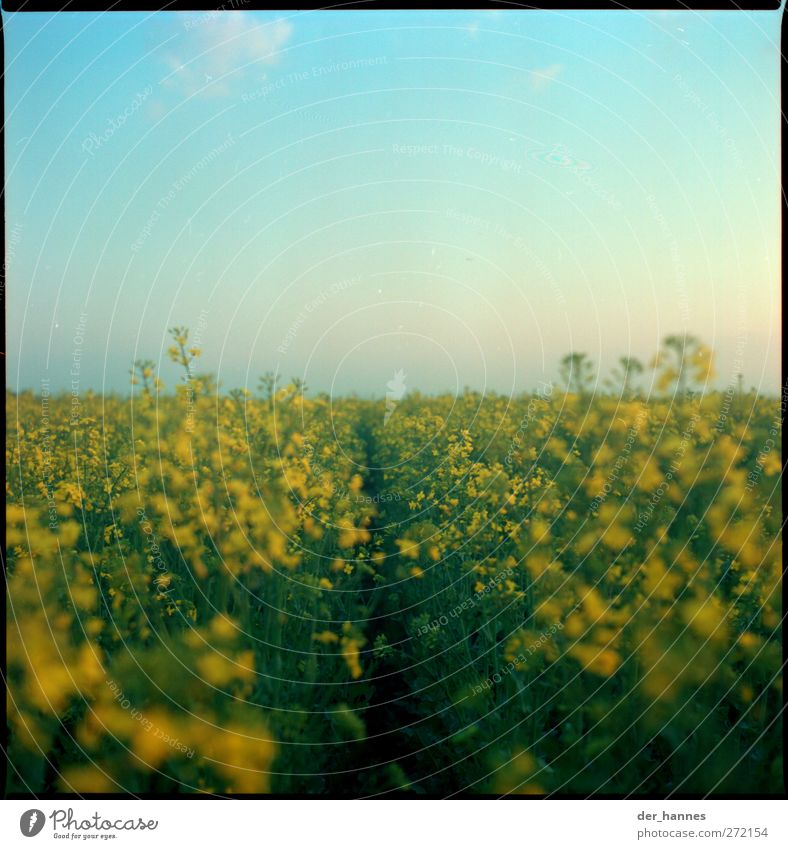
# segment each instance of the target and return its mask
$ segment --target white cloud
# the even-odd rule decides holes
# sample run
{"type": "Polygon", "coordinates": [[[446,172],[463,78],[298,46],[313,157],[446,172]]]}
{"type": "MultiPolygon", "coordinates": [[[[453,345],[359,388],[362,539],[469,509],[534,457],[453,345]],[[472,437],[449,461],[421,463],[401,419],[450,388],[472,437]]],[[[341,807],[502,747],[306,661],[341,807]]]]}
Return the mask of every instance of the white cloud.
{"type": "Polygon", "coordinates": [[[259,65],[273,65],[279,59],[282,49],[292,36],[292,23],[283,18],[265,19],[251,12],[234,11],[207,15],[189,15],[176,42],[176,49],[167,52],[163,57],[168,70],[161,81],[163,85],[187,97],[197,95],[214,97],[230,94],[235,83],[259,69],[259,65]]]}
{"type": "Polygon", "coordinates": [[[531,86],[536,91],[540,91],[547,87],[550,83],[554,81],[562,71],[564,66],[560,64],[553,64],[540,69],[535,69],[530,71],[531,86]]]}

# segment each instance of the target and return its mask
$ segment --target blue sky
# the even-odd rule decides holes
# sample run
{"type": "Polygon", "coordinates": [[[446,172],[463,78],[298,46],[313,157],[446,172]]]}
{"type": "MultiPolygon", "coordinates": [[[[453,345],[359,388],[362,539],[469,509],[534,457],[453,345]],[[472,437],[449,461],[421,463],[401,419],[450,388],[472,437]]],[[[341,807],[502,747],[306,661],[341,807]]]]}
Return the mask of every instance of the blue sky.
{"type": "Polygon", "coordinates": [[[6,103],[8,386],[68,388],[77,347],[81,388],[124,390],[134,357],[161,360],[165,384],[177,379],[165,356],[168,326],[199,326],[203,369],[218,372],[225,387],[250,385],[266,370],[304,377],[314,389],[382,395],[394,371],[404,369],[409,387],[429,391],[473,387],[518,392],[557,375],[557,360],[570,349],[587,351],[604,373],[622,353],[649,359],[663,335],[688,329],[715,347],[721,386],[741,365],[748,383],[773,391],[779,388],[779,13],[345,12],[237,13],[4,14],[6,103]]]}

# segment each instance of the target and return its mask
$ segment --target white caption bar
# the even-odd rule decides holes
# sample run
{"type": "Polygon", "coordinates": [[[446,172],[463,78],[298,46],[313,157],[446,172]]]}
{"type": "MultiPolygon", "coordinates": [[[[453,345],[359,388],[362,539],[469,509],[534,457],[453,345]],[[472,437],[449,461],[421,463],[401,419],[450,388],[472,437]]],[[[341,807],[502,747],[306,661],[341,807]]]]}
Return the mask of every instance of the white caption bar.
{"type": "Polygon", "coordinates": [[[452,848],[489,846],[491,840],[506,839],[506,846],[551,845],[613,849],[640,846],[721,846],[786,847],[786,803],[780,800],[644,801],[513,800],[386,800],[364,801],[301,800],[140,800],[0,801],[1,845],[31,847],[72,842],[169,849],[175,846],[236,845],[280,845],[319,846],[323,849],[350,849],[364,842],[381,849],[395,849],[437,841],[452,848]]]}

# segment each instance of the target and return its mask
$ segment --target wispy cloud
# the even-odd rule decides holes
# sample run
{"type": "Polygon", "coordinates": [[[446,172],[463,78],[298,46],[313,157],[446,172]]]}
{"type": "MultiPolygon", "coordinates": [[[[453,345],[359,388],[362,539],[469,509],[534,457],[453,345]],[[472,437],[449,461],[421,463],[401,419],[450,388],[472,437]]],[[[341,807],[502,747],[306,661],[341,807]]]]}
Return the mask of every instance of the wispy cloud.
{"type": "Polygon", "coordinates": [[[234,84],[255,72],[257,65],[273,65],[279,60],[282,50],[292,35],[293,25],[285,18],[265,19],[254,13],[234,11],[218,14],[184,27],[174,49],[170,49],[163,57],[167,70],[161,81],[162,85],[185,97],[198,96],[216,97],[232,93],[234,84]]]}
{"type": "Polygon", "coordinates": [[[540,91],[544,89],[557,78],[563,70],[564,66],[560,64],[552,64],[543,68],[531,70],[530,73],[531,86],[536,91],[540,91]]]}

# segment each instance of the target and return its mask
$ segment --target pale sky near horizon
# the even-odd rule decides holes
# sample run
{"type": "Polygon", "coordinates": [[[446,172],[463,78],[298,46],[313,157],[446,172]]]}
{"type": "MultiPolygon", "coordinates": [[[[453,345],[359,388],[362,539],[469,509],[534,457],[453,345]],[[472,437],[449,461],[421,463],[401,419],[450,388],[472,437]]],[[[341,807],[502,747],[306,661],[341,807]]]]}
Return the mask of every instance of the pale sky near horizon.
{"type": "Polygon", "coordinates": [[[689,330],[716,350],[720,387],[741,367],[747,383],[775,393],[780,385],[780,12],[236,12],[3,14],[5,45],[8,388],[68,388],[77,356],[81,390],[125,391],[133,358],[160,360],[165,385],[176,383],[176,369],[166,360],[167,327],[188,324],[204,352],[199,370],[216,372],[225,387],[253,386],[268,369],[304,378],[314,390],[382,396],[395,371],[405,370],[407,387],[429,392],[464,388],[521,391],[558,376],[557,360],[570,349],[586,351],[604,374],[621,354],[650,359],[663,335],[689,330]]]}

